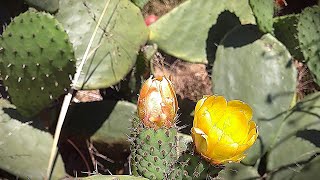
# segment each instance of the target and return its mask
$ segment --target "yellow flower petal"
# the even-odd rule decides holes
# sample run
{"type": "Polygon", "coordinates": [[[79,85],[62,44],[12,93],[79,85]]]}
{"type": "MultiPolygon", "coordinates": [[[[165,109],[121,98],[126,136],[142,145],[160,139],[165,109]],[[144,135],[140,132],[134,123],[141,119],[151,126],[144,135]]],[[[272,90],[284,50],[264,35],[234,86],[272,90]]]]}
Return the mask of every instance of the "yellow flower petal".
{"type": "Polygon", "coordinates": [[[224,133],[230,136],[233,140],[233,141],[238,143],[243,141],[248,138],[247,137],[249,131],[248,122],[246,119],[245,115],[240,111],[232,111],[228,110],[223,117],[216,125],[218,128],[222,129],[224,133]]]}
{"type": "Polygon", "coordinates": [[[207,98],[206,98],[204,102],[200,108],[195,115],[198,118],[196,124],[195,122],[194,127],[197,127],[203,130],[207,134],[217,121],[219,121],[224,114],[227,108],[227,101],[221,96],[211,96],[207,98]]]}
{"type": "Polygon", "coordinates": [[[249,120],[251,120],[253,115],[251,107],[245,103],[239,100],[233,100],[228,102],[228,108],[232,110],[230,111],[239,111],[243,112],[246,116],[249,122],[249,120]]]}
{"type": "Polygon", "coordinates": [[[206,152],[207,150],[207,136],[201,129],[195,128],[193,128],[191,129],[193,141],[195,142],[195,145],[197,149],[201,152],[206,152]]]}
{"type": "Polygon", "coordinates": [[[249,148],[250,148],[255,141],[258,135],[256,125],[252,119],[252,110],[250,106],[241,101],[237,100],[227,102],[223,96],[209,96],[201,99],[196,105],[195,110],[194,125],[192,129],[192,135],[196,148],[197,152],[201,154],[206,159],[215,164],[221,164],[229,162],[240,162],[245,156],[244,152],[249,148]]]}

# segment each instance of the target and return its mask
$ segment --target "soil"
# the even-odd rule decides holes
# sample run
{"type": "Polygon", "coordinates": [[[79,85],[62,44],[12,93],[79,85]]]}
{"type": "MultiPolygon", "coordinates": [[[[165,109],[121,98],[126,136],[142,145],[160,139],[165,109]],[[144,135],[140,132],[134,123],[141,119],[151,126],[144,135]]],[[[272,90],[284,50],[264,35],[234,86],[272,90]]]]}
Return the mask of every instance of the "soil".
{"type": "Polygon", "coordinates": [[[155,57],[153,60],[155,72],[154,73],[155,76],[162,76],[164,75],[170,78],[174,86],[177,95],[181,97],[182,100],[186,98],[193,101],[197,101],[203,97],[203,95],[212,95],[212,84],[206,69],[206,65],[202,64],[190,63],[173,57],[165,54],[156,53],[155,57]]]}

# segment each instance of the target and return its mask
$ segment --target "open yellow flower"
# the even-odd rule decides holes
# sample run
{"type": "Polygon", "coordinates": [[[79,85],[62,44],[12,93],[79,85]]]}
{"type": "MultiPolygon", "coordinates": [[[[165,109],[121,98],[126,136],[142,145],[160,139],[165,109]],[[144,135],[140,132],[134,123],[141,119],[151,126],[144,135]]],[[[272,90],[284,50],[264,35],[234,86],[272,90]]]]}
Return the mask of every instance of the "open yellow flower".
{"type": "Polygon", "coordinates": [[[193,126],[191,131],[193,139],[197,152],[199,153],[209,161],[214,164],[223,164],[229,162],[240,162],[245,156],[244,152],[253,145],[258,135],[256,125],[254,121],[252,121],[252,108],[243,102],[238,100],[234,100],[227,102],[225,98],[221,96],[206,96],[199,100],[196,105],[193,126]]]}
{"type": "Polygon", "coordinates": [[[138,114],[139,118],[145,126],[154,128],[156,129],[162,127],[173,127],[177,112],[178,106],[176,95],[172,84],[170,80],[164,76],[154,78],[151,76],[143,85],[140,91],[140,95],[139,96],[137,106],[138,104],[138,114]]]}

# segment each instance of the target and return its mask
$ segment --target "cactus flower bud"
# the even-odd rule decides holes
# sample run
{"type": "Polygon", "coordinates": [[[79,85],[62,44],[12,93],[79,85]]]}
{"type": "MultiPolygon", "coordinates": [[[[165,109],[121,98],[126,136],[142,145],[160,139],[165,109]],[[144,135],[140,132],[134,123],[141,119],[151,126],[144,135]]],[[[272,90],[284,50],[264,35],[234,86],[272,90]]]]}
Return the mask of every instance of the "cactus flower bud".
{"type": "Polygon", "coordinates": [[[164,76],[162,77],[158,77],[154,78],[151,76],[142,86],[139,97],[138,102],[138,116],[145,126],[154,128],[156,129],[160,127],[171,127],[174,125],[176,114],[177,114],[178,106],[176,95],[172,84],[170,80],[164,76]]]}
{"type": "Polygon", "coordinates": [[[200,154],[212,164],[223,164],[229,162],[240,162],[245,156],[244,152],[253,145],[258,135],[256,125],[254,121],[252,121],[252,110],[250,106],[238,100],[234,100],[227,102],[225,98],[221,96],[207,96],[199,100],[196,105],[193,126],[191,131],[196,150],[200,154]]]}

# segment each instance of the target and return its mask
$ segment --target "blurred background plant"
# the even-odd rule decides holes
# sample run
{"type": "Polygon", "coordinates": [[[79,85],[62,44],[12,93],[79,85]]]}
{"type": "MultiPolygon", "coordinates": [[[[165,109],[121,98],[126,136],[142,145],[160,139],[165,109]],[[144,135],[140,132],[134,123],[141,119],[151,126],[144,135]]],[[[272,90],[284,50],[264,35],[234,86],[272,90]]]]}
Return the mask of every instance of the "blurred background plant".
{"type": "Polygon", "coordinates": [[[179,102],[179,119],[181,146],[189,142],[195,104],[204,95],[220,94],[229,99],[239,99],[251,105],[253,110],[253,119],[257,122],[259,137],[254,145],[247,153],[247,157],[239,164],[229,163],[219,173],[217,178],[230,179],[297,179],[318,177],[320,116],[319,103],[320,53],[320,14],[319,1],[271,0],[243,0],[222,2],[218,0],[115,0],[105,1],[95,0],[85,1],[71,0],[67,1],[57,0],[1,0],[0,5],[0,23],[2,24],[0,44],[1,93],[0,160],[1,177],[11,179],[17,177],[21,178],[42,179],[45,175],[55,128],[63,97],[69,87],[70,80],[79,64],[105,4],[109,4],[98,31],[87,61],[81,72],[80,80],[74,84],[77,91],[70,106],[62,131],[59,143],[59,152],[52,178],[57,179],[65,177],[82,177],[97,173],[118,175],[129,174],[129,157],[130,151],[128,137],[130,133],[131,121],[135,116],[138,94],[142,82],[152,74],[158,76],[166,75],[171,76],[179,102]],[[150,23],[148,19],[151,15],[154,21],[150,23]]]}

